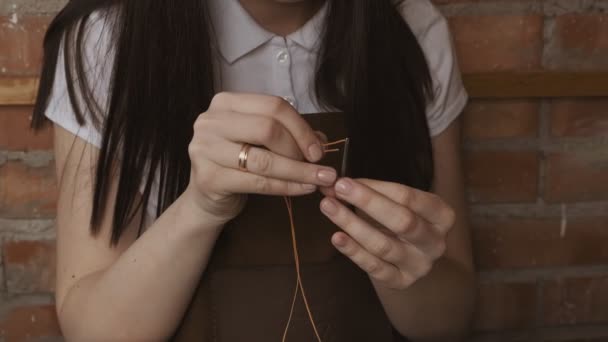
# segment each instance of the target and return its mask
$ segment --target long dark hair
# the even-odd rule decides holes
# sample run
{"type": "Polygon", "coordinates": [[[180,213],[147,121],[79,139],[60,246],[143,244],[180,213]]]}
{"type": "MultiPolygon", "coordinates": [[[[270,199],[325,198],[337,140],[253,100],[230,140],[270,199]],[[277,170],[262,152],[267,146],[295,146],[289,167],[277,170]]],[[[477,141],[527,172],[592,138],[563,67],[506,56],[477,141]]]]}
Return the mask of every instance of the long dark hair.
{"type": "MultiPolygon", "coordinates": [[[[158,0],[150,1],[128,0],[71,0],[51,23],[44,40],[44,61],[32,125],[37,130],[46,122],[45,113],[52,89],[59,50],[63,40],[68,91],[77,121],[82,124],[89,119],[103,133],[96,173],[91,220],[93,234],[98,233],[115,167],[120,172],[120,176],[113,220],[112,245],[117,243],[124,229],[139,207],[147,208],[156,171],[160,174],[157,212],[158,216],[184,191],[189,181],[190,163],[187,151],[196,117],[207,109],[214,94],[213,55],[214,37],[206,1],[196,0],[158,0]],[[111,45],[115,54],[106,109],[94,100],[84,69],[83,36],[87,21],[94,11],[113,17],[111,45]],[[146,179],[141,201],[135,202],[141,179],[146,179]]],[[[346,125],[351,142],[349,169],[352,177],[364,177],[396,182],[427,190],[431,187],[433,176],[432,147],[425,113],[426,103],[431,97],[431,77],[423,51],[398,9],[399,0],[329,0],[329,7],[319,55],[314,89],[318,100],[325,108],[335,108],[347,113],[346,125]]],[[[142,210],[140,234],[146,211],[142,210]]]]}

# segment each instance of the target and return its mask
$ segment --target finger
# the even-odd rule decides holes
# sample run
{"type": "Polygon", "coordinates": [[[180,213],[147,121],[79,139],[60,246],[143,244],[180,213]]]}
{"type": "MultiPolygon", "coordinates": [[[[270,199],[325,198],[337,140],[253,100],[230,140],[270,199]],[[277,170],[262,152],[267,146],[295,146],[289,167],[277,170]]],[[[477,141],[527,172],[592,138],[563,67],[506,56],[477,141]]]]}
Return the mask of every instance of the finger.
{"type": "MultiPolygon", "coordinates": [[[[246,168],[248,172],[262,176],[305,184],[325,185],[325,186],[333,184],[337,176],[336,171],[330,167],[299,161],[284,157],[266,149],[253,146],[251,146],[248,151],[246,168]]],[[[221,166],[238,170],[238,156],[242,147],[240,144],[228,141],[224,141],[221,145],[222,149],[216,149],[206,152],[211,160],[221,166]]]]}
{"type": "Polygon", "coordinates": [[[397,203],[383,194],[378,192],[370,187],[349,178],[343,178],[338,181],[334,187],[338,198],[352,204],[374,220],[390,230],[403,241],[407,241],[413,244],[425,253],[434,256],[443,254],[443,236],[425,220],[406,207],[397,203]]]}
{"type": "Polygon", "coordinates": [[[321,131],[315,131],[315,133],[319,138],[322,144],[323,143],[328,143],[328,139],[327,135],[326,135],[321,131]]]}
{"type": "Polygon", "coordinates": [[[357,179],[357,181],[370,187],[378,192],[383,194],[399,204],[407,207],[433,225],[438,228],[440,232],[445,234],[450,229],[454,222],[455,218],[455,213],[453,209],[443,201],[440,197],[435,194],[423,191],[397,183],[386,182],[372,179],[357,179]]]}
{"type": "Polygon", "coordinates": [[[372,278],[386,284],[388,287],[396,289],[403,289],[408,287],[414,282],[414,278],[407,276],[407,273],[403,272],[393,265],[379,258],[368,251],[353,239],[343,232],[337,232],[332,237],[331,241],[338,251],[345,255],[372,278]]]}
{"type": "Polygon", "coordinates": [[[323,151],[318,137],[310,126],[292,106],[286,101],[280,97],[264,95],[240,93],[232,93],[224,92],[216,95],[213,99],[210,108],[219,109],[226,111],[234,111],[249,114],[256,114],[270,116],[277,119],[284,125],[294,138],[302,152],[310,162],[318,162],[323,156],[323,151]]]}
{"type": "Polygon", "coordinates": [[[324,195],[328,197],[336,197],[336,194],[333,186],[329,186],[325,187],[319,187],[319,191],[324,195]]]}
{"type": "Polygon", "coordinates": [[[218,135],[235,142],[244,142],[257,145],[264,146],[276,153],[289,158],[299,160],[303,159],[303,155],[292,135],[281,122],[269,116],[246,114],[235,112],[205,113],[206,117],[202,122],[208,126],[207,131],[218,135]]]}
{"type": "MultiPolygon", "coordinates": [[[[433,264],[433,260],[411,245],[403,245],[404,250],[403,257],[398,262],[390,262],[390,264],[398,268],[401,272],[409,275],[414,279],[418,279],[426,275],[431,271],[433,264]]],[[[339,232],[334,234],[332,241],[335,245],[339,243],[343,244],[347,248],[348,248],[347,244],[351,244],[359,248],[363,248],[363,246],[344,232],[339,232]]],[[[372,252],[366,251],[374,256],[372,252]]],[[[383,260],[380,257],[379,260],[383,260]]]]}
{"type": "Polygon", "coordinates": [[[328,218],[373,255],[390,263],[399,263],[404,257],[401,246],[403,243],[381,232],[363,220],[335,199],[327,197],[321,201],[321,210],[328,218]]]}
{"type": "Polygon", "coordinates": [[[239,193],[246,194],[250,193],[267,195],[288,196],[296,196],[309,194],[316,191],[316,186],[313,185],[275,179],[255,174],[227,168],[223,170],[216,178],[216,185],[218,189],[221,189],[227,193],[239,193]]]}

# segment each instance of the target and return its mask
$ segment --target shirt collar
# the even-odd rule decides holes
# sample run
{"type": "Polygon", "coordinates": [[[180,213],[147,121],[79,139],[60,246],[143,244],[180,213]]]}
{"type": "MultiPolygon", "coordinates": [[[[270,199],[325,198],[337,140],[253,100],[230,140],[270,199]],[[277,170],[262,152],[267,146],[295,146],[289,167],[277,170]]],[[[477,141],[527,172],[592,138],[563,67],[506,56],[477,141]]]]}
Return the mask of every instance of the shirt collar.
{"type": "Polygon", "coordinates": [[[301,28],[286,37],[287,39],[293,41],[309,51],[315,51],[319,48],[317,44],[321,36],[327,13],[330,0],[326,0],[322,6],[312,18],[301,28]]]}
{"type": "MultiPolygon", "coordinates": [[[[277,35],[264,29],[251,17],[241,5],[238,0],[215,0],[209,1],[211,19],[220,52],[226,61],[231,64],[242,57],[270,40],[277,35]]],[[[301,28],[286,37],[287,39],[292,41],[310,51],[314,51],[317,47],[317,42],[320,36],[329,1],[326,1],[318,12],[301,28]]]]}

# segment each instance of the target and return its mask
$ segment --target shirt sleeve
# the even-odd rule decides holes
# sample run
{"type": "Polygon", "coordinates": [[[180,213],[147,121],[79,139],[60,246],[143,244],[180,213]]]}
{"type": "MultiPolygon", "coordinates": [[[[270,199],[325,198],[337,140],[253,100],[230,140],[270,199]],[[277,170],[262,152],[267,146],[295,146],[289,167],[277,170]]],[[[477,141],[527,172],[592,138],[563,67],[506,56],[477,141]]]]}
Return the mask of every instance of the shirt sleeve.
{"type": "Polygon", "coordinates": [[[113,60],[109,47],[110,35],[106,20],[99,13],[92,13],[84,27],[83,44],[83,68],[86,75],[87,86],[91,89],[91,94],[98,108],[94,114],[85,104],[80,89],[80,83],[85,81],[78,78],[74,69],[69,80],[73,85],[75,92],[75,98],[84,116],[85,121],[82,126],[77,122],[74,109],[68,93],[68,82],[65,70],[65,55],[64,46],[65,36],[62,40],[58,55],[53,86],[45,113],[46,117],[54,123],[99,148],[102,140],[100,129],[93,124],[91,117],[95,114],[102,122],[106,115],[108,96],[113,60]]]}
{"type": "Polygon", "coordinates": [[[426,57],[431,74],[434,96],[428,104],[426,113],[431,136],[436,136],[443,132],[460,114],[468,101],[468,95],[464,87],[456,55],[452,38],[447,20],[429,0],[405,0],[401,6],[402,14],[415,35],[426,57]]]}

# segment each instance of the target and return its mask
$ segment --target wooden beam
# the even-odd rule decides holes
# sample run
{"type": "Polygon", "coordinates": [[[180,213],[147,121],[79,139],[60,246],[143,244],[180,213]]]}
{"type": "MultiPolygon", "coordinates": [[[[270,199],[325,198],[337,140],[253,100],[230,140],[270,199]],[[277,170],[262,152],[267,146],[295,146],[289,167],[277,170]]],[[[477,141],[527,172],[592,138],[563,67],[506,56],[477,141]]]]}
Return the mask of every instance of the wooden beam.
{"type": "Polygon", "coordinates": [[[0,105],[32,105],[35,101],[38,84],[38,78],[24,78],[0,77],[0,105]]]}
{"type": "MultiPolygon", "coordinates": [[[[608,97],[608,72],[555,72],[539,71],[537,72],[496,72],[465,74],[463,77],[465,85],[471,98],[543,98],[566,97],[608,97]]],[[[0,105],[30,105],[34,104],[38,83],[37,78],[0,77],[0,105]]]]}
{"type": "Polygon", "coordinates": [[[498,72],[467,74],[463,76],[465,85],[471,98],[544,98],[567,97],[608,97],[608,72],[555,72],[539,71],[537,72],[498,72]]]}

